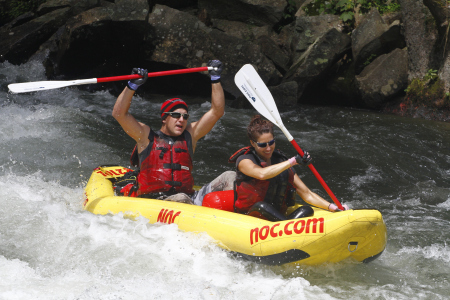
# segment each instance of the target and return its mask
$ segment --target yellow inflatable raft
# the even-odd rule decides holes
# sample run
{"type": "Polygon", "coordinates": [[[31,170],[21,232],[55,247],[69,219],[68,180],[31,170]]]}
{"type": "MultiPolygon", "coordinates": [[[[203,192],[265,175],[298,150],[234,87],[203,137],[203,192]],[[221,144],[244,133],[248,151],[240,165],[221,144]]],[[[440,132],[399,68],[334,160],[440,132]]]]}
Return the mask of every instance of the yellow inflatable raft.
{"type": "Polygon", "coordinates": [[[318,208],[314,208],[314,215],[310,217],[273,222],[249,216],[207,207],[198,206],[181,203],[143,198],[116,196],[110,178],[121,177],[128,169],[118,166],[100,167],[94,170],[85,189],[85,196],[84,209],[93,213],[102,215],[110,213],[115,214],[122,212],[126,217],[133,218],[143,216],[148,219],[150,223],[163,223],[170,224],[175,223],[182,231],[199,232],[205,232],[215,240],[219,246],[237,254],[245,259],[271,265],[279,265],[287,263],[295,263],[313,265],[329,262],[338,262],[350,257],[360,262],[368,262],[380,256],[385,248],[387,237],[385,224],[380,211],[369,209],[344,211],[332,213],[318,208]]]}

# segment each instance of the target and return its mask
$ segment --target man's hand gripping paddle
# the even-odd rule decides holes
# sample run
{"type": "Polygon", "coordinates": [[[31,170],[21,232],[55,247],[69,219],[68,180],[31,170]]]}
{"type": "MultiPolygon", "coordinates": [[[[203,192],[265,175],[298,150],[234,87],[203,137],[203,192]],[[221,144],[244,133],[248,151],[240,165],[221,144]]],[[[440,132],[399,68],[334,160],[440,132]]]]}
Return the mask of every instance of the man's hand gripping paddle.
{"type": "MultiPolygon", "coordinates": [[[[98,83],[115,81],[136,79],[141,77],[143,77],[137,74],[132,74],[134,75],[129,75],[98,78],[84,79],[65,81],[46,81],[30,82],[9,84],[8,86],[9,90],[13,93],[21,93],[30,92],[53,89],[61,88],[76,85],[93,84],[98,83]]],[[[196,68],[192,68],[175,70],[156,72],[148,73],[148,77],[155,77],[171,75],[190,73],[208,71],[214,69],[213,67],[200,67],[196,68]]]]}
{"type": "MultiPolygon", "coordinates": [[[[252,65],[246,64],[239,70],[235,76],[235,83],[244,95],[258,112],[274,124],[278,126],[282,131],[300,155],[303,157],[304,153],[291,135],[284,126],[274,100],[269,90],[252,65]]],[[[330,189],[312,164],[309,164],[308,166],[331,198],[340,210],[344,210],[342,205],[330,189]]]]}

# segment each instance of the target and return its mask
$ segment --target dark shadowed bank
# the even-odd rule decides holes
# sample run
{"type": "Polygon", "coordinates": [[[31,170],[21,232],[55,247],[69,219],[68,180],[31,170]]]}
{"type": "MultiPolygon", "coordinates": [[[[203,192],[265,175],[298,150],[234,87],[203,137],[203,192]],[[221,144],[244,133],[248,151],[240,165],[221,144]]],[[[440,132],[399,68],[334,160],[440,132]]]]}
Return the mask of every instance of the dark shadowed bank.
{"type": "MultiPolygon", "coordinates": [[[[289,109],[299,104],[347,106],[403,115],[450,122],[450,66],[448,49],[449,21],[449,5],[446,0],[398,0],[399,8],[396,12],[381,15],[376,7],[363,13],[359,6],[348,12],[354,16],[351,23],[338,15],[328,14],[311,15],[311,8],[324,1],[318,0],[73,0],[0,1],[0,62],[7,61],[13,64],[21,64],[31,60],[43,61],[48,79],[80,79],[130,74],[131,67],[141,67],[156,71],[204,66],[209,59],[220,59],[225,65],[222,83],[231,106],[239,108],[249,105],[234,84],[234,74],[245,64],[252,63],[268,86],[281,109],[289,109]]],[[[153,93],[207,96],[210,92],[208,77],[204,73],[154,78],[139,93],[153,93]]],[[[92,90],[107,88],[117,93],[124,84],[109,83],[86,87],[92,90]]],[[[1,82],[0,88],[5,90],[10,82],[1,82]]],[[[22,81],[19,75],[15,82],[22,81]]]]}

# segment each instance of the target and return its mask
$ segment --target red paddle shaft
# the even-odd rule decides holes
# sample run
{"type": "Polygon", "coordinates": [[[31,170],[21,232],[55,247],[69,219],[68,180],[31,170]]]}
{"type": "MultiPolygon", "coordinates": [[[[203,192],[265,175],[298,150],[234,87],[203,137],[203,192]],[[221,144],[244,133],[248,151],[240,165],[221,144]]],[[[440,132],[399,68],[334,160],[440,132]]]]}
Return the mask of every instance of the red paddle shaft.
{"type": "MultiPolygon", "coordinates": [[[[315,176],[331,198],[341,211],[345,210],[342,205],[336,197],[315,168],[312,164],[309,164],[308,166],[315,176]]],[[[304,153],[294,139],[290,141],[292,142],[291,143],[300,155],[303,157],[304,153]]]]}
{"type": "MultiPolygon", "coordinates": [[[[193,68],[174,70],[148,73],[148,77],[157,77],[171,75],[190,73],[200,72],[204,71],[208,71],[210,67],[196,67],[198,68],[193,68]]],[[[97,83],[108,82],[113,81],[128,80],[135,79],[143,77],[137,74],[132,75],[117,76],[109,77],[97,78],[97,83]]]]}

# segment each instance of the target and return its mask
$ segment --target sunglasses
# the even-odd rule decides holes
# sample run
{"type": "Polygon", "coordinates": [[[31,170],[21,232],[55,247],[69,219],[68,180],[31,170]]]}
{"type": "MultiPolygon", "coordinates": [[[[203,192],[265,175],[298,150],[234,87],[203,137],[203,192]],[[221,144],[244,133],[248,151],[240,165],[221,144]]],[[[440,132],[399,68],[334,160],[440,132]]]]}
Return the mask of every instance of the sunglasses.
{"type": "Polygon", "coordinates": [[[271,146],[275,143],[275,139],[272,140],[268,142],[261,143],[254,141],[257,145],[258,147],[262,148],[266,148],[268,144],[270,146],[271,146]]]}
{"type": "Polygon", "coordinates": [[[166,112],[163,114],[168,114],[172,117],[178,119],[182,116],[183,116],[184,120],[188,120],[189,116],[189,114],[188,113],[172,112],[166,112]]]}

